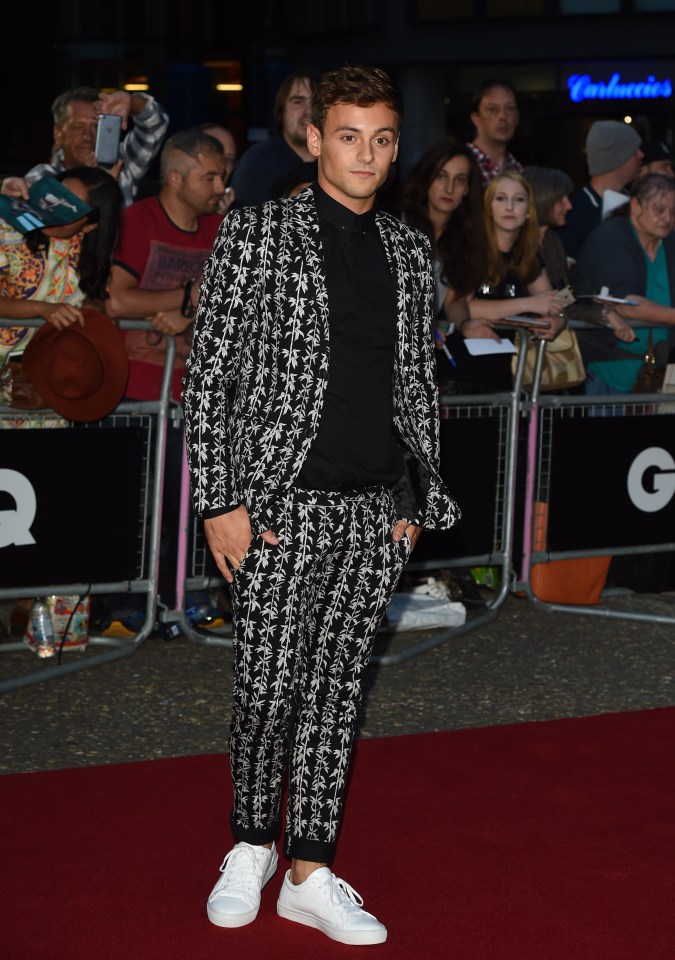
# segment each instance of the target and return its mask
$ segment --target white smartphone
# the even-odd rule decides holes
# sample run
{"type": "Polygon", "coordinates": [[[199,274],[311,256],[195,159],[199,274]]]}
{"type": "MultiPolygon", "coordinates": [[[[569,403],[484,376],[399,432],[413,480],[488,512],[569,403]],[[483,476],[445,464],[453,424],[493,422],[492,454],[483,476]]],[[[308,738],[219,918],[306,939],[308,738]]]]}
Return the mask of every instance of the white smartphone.
{"type": "Polygon", "coordinates": [[[95,155],[99,165],[112,167],[119,158],[119,149],[122,119],[119,115],[106,114],[100,114],[98,121],[96,138],[95,155]]]}

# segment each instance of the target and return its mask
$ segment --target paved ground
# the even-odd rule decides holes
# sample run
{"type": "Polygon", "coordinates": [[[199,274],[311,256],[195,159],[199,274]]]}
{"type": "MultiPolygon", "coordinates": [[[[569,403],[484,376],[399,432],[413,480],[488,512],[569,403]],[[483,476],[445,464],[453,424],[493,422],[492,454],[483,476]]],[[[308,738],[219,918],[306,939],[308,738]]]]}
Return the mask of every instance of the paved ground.
{"type": "MultiPolygon", "coordinates": [[[[675,705],[675,632],[672,625],[552,613],[511,596],[494,620],[399,665],[370,668],[361,722],[361,737],[371,737],[659,707],[675,705]]],[[[206,647],[181,638],[168,642],[153,637],[127,658],[0,695],[0,772],[15,772],[224,751],[226,747],[230,709],[231,652],[223,648],[206,647]]],[[[675,594],[621,596],[610,601],[610,606],[675,617],[675,594]]],[[[27,651],[0,655],[0,677],[25,674],[40,663],[27,651]]],[[[420,640],[420,634],[399,635],[380,642],[394,650],[420,640]]]]}

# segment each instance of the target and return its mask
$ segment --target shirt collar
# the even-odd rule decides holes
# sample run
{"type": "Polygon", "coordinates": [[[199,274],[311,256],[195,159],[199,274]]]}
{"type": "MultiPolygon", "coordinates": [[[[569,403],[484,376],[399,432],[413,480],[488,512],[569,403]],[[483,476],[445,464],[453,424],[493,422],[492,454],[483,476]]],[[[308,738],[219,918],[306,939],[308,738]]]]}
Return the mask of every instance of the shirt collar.
{"type": "Polygon", "coordinates": [[[328,222],[342,234],[348,235],[354,230],[360,233],[372,232],[372,229],[375,225],[375,207],[360,215],[356,214],[348,208],[331,197],[315,181],[312,185],[319,219],[328,222]]]}

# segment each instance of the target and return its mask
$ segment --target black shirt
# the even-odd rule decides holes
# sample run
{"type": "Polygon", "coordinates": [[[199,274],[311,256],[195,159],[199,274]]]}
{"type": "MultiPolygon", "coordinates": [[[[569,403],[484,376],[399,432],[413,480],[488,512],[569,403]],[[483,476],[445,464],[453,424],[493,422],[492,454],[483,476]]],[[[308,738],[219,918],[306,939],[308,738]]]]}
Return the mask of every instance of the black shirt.
{"type": "Polygon", "coordinates": [[[359,216],[329,196],[315,183],[313,187],[320,227],[329,309],[329,363],[328,380],[318,432],[298,479],[298,486],[313,489],[359,488],[373,484],[394,484],[404,472],[403,454],[393,435],[392,379],[395,357],[397,308],[396,289],[376,223],[374,209],[359,216]]]}

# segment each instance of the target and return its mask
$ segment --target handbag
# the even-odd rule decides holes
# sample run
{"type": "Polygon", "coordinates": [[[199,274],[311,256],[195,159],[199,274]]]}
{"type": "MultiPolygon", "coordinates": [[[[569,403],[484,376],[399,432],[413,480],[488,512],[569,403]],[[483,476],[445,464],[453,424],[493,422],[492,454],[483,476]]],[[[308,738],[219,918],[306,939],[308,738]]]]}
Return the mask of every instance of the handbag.
{"type": "Polygon", "coordinates": [[[0,402],[4,402],[8,406],[14,409],[30,411],[46,408],[48,406],[33,385],[27,375],[20,357],[7,360],[0,376],[0,402]]]}
{"type": "Polygon", "coordinates": [[[656,358],[653,347],[652,332],[650,328],[648,335],[647,353],[645,354],[644,361],[638,371],[637,377],[633,389],[632,393],[656,393],[661,392],[663,387],[666,369],[658,367],[656,362],[656,358]]]}
{"type": "MultiPolygon", "coordinates": [[[[542,364],[540,391],[561,391],[579,385],[585,381],[586,373],[576,333],[568,329],[563,329],[553,341],[547,342],[542,364]]],[[[532,387],[539,343],[528,344],[523,383],[523,387],[528,388],[532,387]]],[[[518,352],[512,357],[512,372],[515,377],[518,360],[518,352]]]]}

